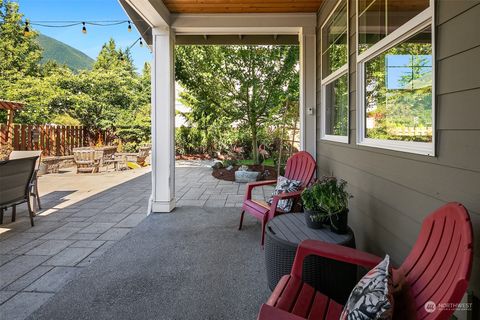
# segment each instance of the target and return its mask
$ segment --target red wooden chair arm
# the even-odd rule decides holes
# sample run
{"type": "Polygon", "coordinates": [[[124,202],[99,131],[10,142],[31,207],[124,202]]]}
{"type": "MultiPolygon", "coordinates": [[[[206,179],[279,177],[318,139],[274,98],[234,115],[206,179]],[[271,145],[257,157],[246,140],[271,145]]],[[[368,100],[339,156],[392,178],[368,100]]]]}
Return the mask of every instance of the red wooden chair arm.
{"type": "Polygon", "coordinates": [[[310,255],[315,255],[339,261],[358,265],[366,268],[369,270],[376,266],[383,259],[379,257],[359,250],[344,246],[325,242],[317,240],[304,240],[298,246],[291,274],[301,279],[302,277],[303,262],[305,258],[310,255]]]}
{"type": "Polygon", "coordinates": [[[281,200],[295,198],[299,198],[301,195],[302,191],[294,191],[296,192],[285,193],[279,194],[274,196],[272,202],[271,207],[270,205],[269,219],[271,219],[276,216],[278,202],[281,200]]]}
{"type": "Polygon", "coordinates": [[[280,309],[271,306],[266,304],[263,304],[260,309],[260,312],[258,316],[257,320],[305,320],[305,319],[296,315],[280,309]]]}
{"type": "Polygon", "coordinates": [[[256,187],[275,184],[277,183],[277,180],[266,180],[264,181],[260,181],[247,183],[245,196],[244,199],[245,200],[251,200],[251,198],[252,190],[256,187]]]}
{"type": "Polygon", "coordinates": [[[300,197],[303,190],[299,190],[301,191],[296,191],[288,193],[284,193],[280,194],[274,196],[274,200],[272,201],[275,201],[275,198],[278,198],[278,200],[293,198],[297,198],[300,197]]]}

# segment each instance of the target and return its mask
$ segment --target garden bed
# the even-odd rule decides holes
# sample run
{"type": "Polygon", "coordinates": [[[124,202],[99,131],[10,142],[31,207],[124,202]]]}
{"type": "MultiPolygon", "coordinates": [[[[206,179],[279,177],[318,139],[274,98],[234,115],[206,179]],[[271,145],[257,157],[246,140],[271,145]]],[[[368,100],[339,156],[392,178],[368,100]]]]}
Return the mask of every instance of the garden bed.
{"type": "MultiPolygon", "coordinates": [[[[235,181],[235,171],[237,171],[240,166],[236,165],[230,171],[225,168],[213,169],[212,176],[218,179],[228,181],[235,181]]],[[[277,179],[277,174],[275,168],[271,166],[253,165],[248,165],[250,171],[259,172],[261,173],[268,169],[268,175],[262,176],[261,180],[273,180],[277,179]]]]}
{"type": "Polygon", "coordinates": [[[175,159],[178,160],[208,160],[212,159],[210,155],[206,154],[186,154],[182,155],[176,155],[175,159]]]}

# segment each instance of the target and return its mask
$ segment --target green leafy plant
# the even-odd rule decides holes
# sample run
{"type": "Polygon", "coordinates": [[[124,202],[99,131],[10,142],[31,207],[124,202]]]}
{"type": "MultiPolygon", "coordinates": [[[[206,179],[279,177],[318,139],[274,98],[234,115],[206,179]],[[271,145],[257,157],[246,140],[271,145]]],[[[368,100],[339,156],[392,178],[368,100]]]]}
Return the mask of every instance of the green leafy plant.
{"type": "Polygon", "coordinates": [[[319,213],[311,216],[312,221],[317,221],[330,216],[344,213],[348,208],[348,201],[352,196],[345,190],[347,183],[345,180],[339,180],[335,177],[324,177],[303,191],[301,197],[304,208],[312,212],[317,212],[319,213]]]}
{"type": "Polygon", "coordinates": [[[225,167],[234,166],[238,164],[238,161],[235,159],[228,159],[223,161],[223,164],[225,167]]]}

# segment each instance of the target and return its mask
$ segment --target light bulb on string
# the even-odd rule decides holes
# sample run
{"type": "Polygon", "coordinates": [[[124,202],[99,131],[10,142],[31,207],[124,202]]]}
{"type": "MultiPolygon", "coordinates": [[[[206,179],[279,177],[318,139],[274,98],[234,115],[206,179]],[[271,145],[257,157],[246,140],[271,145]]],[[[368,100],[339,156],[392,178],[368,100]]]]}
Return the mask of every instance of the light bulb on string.
{"type": "Polygon", "coordinates": [[[29,23],[27,20],[25,23],[24,32],[24,36],[30,36],[31,32],[30,33],[29,23]]]}
{"type": "Polygon", "coordinates": [[[131,23],[132,22],[128,21],[128,32],[131,32],[132,30],[131,23]]]}
{"type": "Polygon", "coordinates": [[[85,34],[87,33],[86,24],[85,22],[82,22],[83,27],[82,28],[82,33],[85,34]]]}

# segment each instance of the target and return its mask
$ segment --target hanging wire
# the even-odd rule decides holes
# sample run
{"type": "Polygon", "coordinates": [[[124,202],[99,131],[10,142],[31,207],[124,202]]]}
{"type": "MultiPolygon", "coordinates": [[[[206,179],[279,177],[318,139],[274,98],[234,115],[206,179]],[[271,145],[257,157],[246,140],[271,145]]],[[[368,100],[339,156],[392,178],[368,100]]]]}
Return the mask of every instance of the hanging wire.
{"type": "Polygon", "coordinates": [[[135,44],[139,43],[140,47],[143,47],[143,39],[142,39],[145,34],[152,28],[150,27],[148,27],[141,35],[141,36],[132,43],[126,50],[127,51],[131,49],[131,48],[135,46],[135,44]]]}
{"type": "Polygon", "coordinates": [[[68,21],[40,20],[36,20],[34,21],[30,21],[30,24],[44,27],[59,28],[72,27],[70,26],[80,25],[84,22],[89,25],[102,26],[111,26],[123,24],[129,24],[131,27],[131,22],[140,21],[142,20],[108,20],[86,21],[80,21],[72,20],[68,21]]]}
{"type": "MultiPolygon", "coordinates": [[[[142,20],[112,20],[90,21],[65,21],[43,20],[38,20],[32,21],[27,19],[24,24],[24,33],[27,37],[30,33],[30,26],[37,26],[51,28],[66,28],[75,26],[82,25],[82,33],[86,34],[87,32],[86,25],[90,25],[103,27],[119,25],[124,24],[128,24],[127,32],[131,32],[132,28],[131,23],[137,21],[144,21],[142,20]]],[[[126,50],[129,50],[138,43],[142,48],[144,44],[142,38],[152,27],[148,27],[141,35],[141,36],[132,43],[126,50]]]]}

